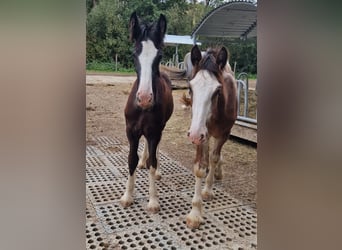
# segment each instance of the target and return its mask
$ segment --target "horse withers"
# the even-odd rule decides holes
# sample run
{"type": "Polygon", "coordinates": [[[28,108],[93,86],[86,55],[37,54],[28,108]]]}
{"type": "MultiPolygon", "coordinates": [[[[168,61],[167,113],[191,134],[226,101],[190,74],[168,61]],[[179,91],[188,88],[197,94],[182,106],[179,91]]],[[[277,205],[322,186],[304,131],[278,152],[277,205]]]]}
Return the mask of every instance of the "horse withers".
{"type": "Polygon", "coordinates": [[[196,180],[195,183],[195,192],[192,201],[192,209],[186,218],[187,226],[191,228],[198,228],[203,221],[202,197],[205,200],[210,200],[214,197],[213,190],[213,178],[222,179],[222,171],[220,163],[220,157],[222,147],[229,137],[231,129],[237,117],[237,97],[236,82],[231,70],[227,67],[228,51],[223,47],[220,49],[208,49],[203,56],[196,44],[191,51],[191,59],[193,66],[193,77],[190,83],[190,97],[192,109],[192,117],[188,137],[192,143],[196,145],[196,156],[193,169],[196,180]],[[207,175],[203,191],[201,193],[201,180],[207,175]],[[213,149],[209,152],[209,139],[213,138],[213,149]]]}
{"type": "Polygon", "coordinates": [[[136,176],[135,172],[137,165],[146,165],[149,170],[149,201],[147,207],[148,211],[154,213],[159,211],[160,207],[158,200],[155,183],[157,168],[159,164],[159,160],[157,156],[158,145],[162,136],[162,132],[173,111],[173,101],[171,83],[168,77],[159,71],[159,66],[162,56],[162,51],[163,41],[167,26],[167,22],[164,15],[160,15],[159,20],[153,24],[140,22],[135,12],[131,16],[129,26],[131,41],[135,44],[134,57],[134,64],[137,75],[137,79],[134,83],[125,108],[126,132],[130,147],[128,157],[129,173],[125,194],[121,197],[120,202],[123,207],[129,207],[133,202],[133,194],[136,176]],[[141,136],[145,136],[145,147],[143,155],[139,163],[139,158],[137,152],[141,136]]]}

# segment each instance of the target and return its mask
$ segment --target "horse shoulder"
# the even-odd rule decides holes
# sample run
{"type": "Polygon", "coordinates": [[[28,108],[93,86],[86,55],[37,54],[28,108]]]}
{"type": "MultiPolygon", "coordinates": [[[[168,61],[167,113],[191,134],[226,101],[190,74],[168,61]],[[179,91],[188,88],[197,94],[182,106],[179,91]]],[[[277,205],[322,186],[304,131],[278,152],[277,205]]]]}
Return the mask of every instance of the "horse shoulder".
{"type": "Polygon", "coordinates": [[[138,80],[136,79],[131,89],[130,93],[128,97],[124,111],[124,113],[126,117],[127,118],[131,117],[136,111],[137,110],[135,106],[135,102],[136,94],[138,86],[138,80]]]}
{"type": "Polygon", "coordinates": [[[171,89],[171,81],[168,75],[164,72],[160,72],[160,77],[161,75],[162,80],[164,80],[168,87],[169,86],[171,89]]]}

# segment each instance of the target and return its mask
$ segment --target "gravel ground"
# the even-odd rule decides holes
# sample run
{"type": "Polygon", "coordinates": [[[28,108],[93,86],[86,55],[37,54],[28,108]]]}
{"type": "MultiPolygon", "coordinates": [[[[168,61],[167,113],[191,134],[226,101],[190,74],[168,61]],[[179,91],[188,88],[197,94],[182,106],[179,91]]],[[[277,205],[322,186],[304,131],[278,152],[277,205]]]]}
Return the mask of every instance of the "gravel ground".
{"type": "MultiPolygon", "coordinates": [[[[88,145],[95,143],[94,138],[98,136],[118,137],[122,142],[128,143],[125,132],[124,108],[135,77],[129,76],[97,75],[87,75],[86,96],[87,132],[86,136],[88,145]]],[[[256,181],[257,169],[257,152],[256,148],[230,139],[224,146],[222,151],[223,169],[224,174],[222,182],[224,183],[226,189],[232,196],[245,202],[249,202],[256,205],[257,193],[256,181]]],[[[165,128],[160,146],[160,150],[179,162],[188,169],[192,169],[193,162],[195,155],[195,148],[188,140],[186,136],[190,123],[190,118],[191,114],[189,109],[183,109],[179,100],[183,93],[188,91],[180,89],[173,91],[174,103],[174,112],[165,128]]]]}

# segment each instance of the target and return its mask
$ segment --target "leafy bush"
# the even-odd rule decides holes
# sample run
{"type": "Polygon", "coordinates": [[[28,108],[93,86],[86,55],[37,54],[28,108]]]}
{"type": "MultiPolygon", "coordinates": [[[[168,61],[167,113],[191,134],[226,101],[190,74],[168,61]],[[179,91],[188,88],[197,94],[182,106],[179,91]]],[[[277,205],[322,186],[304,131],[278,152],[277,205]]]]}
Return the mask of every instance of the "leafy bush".
{"type": "MultiPolygon", "coordinates": [[[[133,71],[133,62],[132,55],[133,45],[129,40],[129,33],[128,26],[130,15],[134,11],[145,20],[153,21],[157,19],[160,13],[166,14],[168,22],[167,34],[188,35],[192,30],[209,10],[224,1],[218,0],[207,2],[210,6],[206,6],[202,0],[202,2],[179,0],[158,1],[150,0],[140,1],[142,0],[87,0],[87,31],[86,42],[87,46],[86,55],[87,69],[106,71],[115,71],[115,58],[116,54],[119,63],[118,70],[123,70],[128,69],[129,72],[133,71]]],[[[256,39],[249,39],[246,41],[223,38],[203,38],[201,49],[205,50],[208,47],[212,47],[224,45],[230,50],[230,63],[233,68],[236,61],[236,72],[247,72],[251,74],[257,74],[257,52],[256,39]]],[[[163,51],[163,61],[167,61],[171,59],[175,52],[175,46],[166,46],[163,51]]],[[[178,45],[179,62],[183,61],[185,54],[191,50],[192,45],[178,45]]]]}

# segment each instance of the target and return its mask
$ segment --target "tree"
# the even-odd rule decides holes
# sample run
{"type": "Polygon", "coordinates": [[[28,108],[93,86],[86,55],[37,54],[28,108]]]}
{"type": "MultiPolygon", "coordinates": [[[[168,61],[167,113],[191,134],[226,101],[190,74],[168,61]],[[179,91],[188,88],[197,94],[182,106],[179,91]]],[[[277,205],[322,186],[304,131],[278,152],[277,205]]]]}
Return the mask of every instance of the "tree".
{"type": "MultiPolygon", "coordinates": [[[[127,62],[125,59],[130,52],[128,40],[127,28],[125,26],[122,14],[121,3],[117,0],[101,0],[98,5],[95,6],[88,15],[87,22],[87,62],[95,61],[106,62],[111,62],[116,53],[120,56],[123,62],[127,62]]],[[[132,66],[130,65],[126,63],[126,66],[132,66]]]]}
{"type": "MultiPolygon", "coordinates": [[[[136,11],[138,15],[147,21],[156,21],[161,13],[166,15],[168,22],[167,34],[182,35],[189,35],[194,28],[208,12],[218,5],[224,2],[223,0],[210,0],[204,1],[190,0],[147,0],[143,1],[139,0],[87,0],[87,62],[107,62],[111,63],[117,53],[121,67],[129,68],[133,67],[132,53],[133,47],[129,39],[128,25],[130,16],[133,11],[136,11]]],[[[248,39],[247,41],[235,40],[224,38],[205,38],[208,40],[203,40],[201,46],[203,50],[207,47],[226,45],[230,52],[230,61],[232,65],[236,60],[238,72],[245,71],[251,73],[256,73],[257,69],[256,62],[256,39],[248,39]]],[[[179,45],[178,50],[180,61],[191,49],[191,45],[179,45]]],[[[171,59],[175,51],[175,47],[165,47],[163,61],[171,59]]]]}

